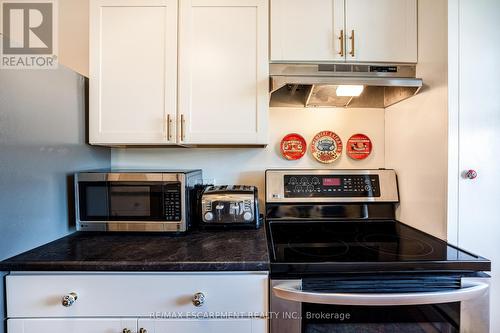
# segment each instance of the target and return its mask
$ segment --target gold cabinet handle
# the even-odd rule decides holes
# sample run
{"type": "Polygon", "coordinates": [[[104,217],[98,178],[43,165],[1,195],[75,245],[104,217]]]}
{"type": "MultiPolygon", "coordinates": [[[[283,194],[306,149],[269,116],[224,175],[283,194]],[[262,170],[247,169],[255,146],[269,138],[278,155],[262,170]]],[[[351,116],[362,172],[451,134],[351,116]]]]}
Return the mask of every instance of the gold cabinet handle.
{"type": "Polygon", "coordinates": [[[166,118],[166,122],[165,126],[166,128],[167,140],[170,141],[171,141],[172,137],[171,130],[171,126],[172,120],[170,114],[168,114],[166,118]]]}
{"type": "Polygon", "coordinates": [[[181,114],[181,121],[180,119],[181,125],[180,123],[181,131],[181,141],[184,141],[185,139],[185,129],[184,131],[185,123],[185,118],[183,114],[181,114]]]}
{"type": "Polygon", "coordinates": [[[340,49],[339,53],[341,57],[344,57],[344,41],[345,37],[344,34],[344,30],[341,30],[340,33],[340,35],[338,39],[339,39],[340,43],[340,49]]]}
{"type": "Polygon", "coordinates": [[[351,37],[349,38],[351,41],[351,48],[350,55],[353,57],[355,57],[355,30],[352,30],[351,37]]]}

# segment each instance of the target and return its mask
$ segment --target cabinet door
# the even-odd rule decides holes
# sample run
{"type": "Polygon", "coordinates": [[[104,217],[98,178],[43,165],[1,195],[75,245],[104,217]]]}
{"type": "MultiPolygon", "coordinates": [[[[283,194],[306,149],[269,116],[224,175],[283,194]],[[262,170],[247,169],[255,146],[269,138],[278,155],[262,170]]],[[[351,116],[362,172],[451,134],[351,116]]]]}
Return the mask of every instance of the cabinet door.
{"type": "Polygon", "coordinates": [[[347,46],[347,61],[372,62],[417,63],[417,0],[346,0],[345,10],[346,14],[347,46]]]}
{"type": "Polygon", "coordinates": [[[268,9],[267,0],[184,0],[180,2],[179,81],[179,111],[180,115],[179,128],[180,143],[197,145],[210,144],[265,144],[267,140],[268,90],[268,9]]]}
{"type": "Polygon", "coordinates": [[[42,332],[59,333],[120,333],[129,330],[133,333],[137,332],[137,319],[106,319],[108,318],[96,319],[90,318],[88,319],[9,319],[7,322],[7,333],[38,333],[42,332]]]}
{"type": "Polygon", "coordinates": [[[345,37],[344,24],[344,0],[271,0],[271,61],[343,61],[345,57],[345,46],[341,34],[345,37]]]}
{"type": "Polygon", "coordinates": [[[90,128],[89,133],[90,143],[107,145],[166,144],[175,142],[176,93],[177,81],[177,0],[91,0],[90,45],[90,128]],[[169,118],[173,124],[168,124],[169,118]]]}
{"type": "Polygon", "coordinates": [[[149,333],[168,333],[172,332],[179,333],[197,333],[201,332],[208,333],[267,333],[267,320],[258,318],[248,319],[238,318],[240,319],[167,319],[163,320],[147,319],[139,319],[138,326],[139,330],[144,329],[149,333]]]}

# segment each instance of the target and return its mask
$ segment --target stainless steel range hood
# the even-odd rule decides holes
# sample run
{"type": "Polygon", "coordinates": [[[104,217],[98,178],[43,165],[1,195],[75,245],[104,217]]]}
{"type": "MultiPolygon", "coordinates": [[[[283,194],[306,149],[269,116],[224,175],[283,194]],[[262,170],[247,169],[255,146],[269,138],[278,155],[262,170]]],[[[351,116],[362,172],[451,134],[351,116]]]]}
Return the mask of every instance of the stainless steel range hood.
{"type": "Polygon", "coordinates": [[[274,63],[270,65],[271,81],[271,107],[337,107],[360,108],[385,108],[415,95],[419,92],[423,85],[422,79],[416,78],[416,65],[380,64],[310,64],[274,63]],[[338,86],[364,86],[363,92],[358,96],[337,96],[338,86]]]}

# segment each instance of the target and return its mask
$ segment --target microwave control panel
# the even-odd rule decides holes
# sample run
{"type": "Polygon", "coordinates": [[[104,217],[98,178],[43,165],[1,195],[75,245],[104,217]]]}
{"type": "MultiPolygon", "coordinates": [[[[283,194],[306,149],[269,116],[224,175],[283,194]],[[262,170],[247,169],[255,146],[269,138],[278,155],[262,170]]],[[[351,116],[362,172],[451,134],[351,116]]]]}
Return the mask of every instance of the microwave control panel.
{"type": "Polygon", "coordinates": [[[174,184],[169,184],[164,186],[164,202],[165,216],[165,220],[170,221],[180,221],[182,216],[181,211],[181,186],[179,182],[174,184]]]}
{"type": "Polygon", "coordinates": [[[284,192],[285,198],[322,198],[345,197],[357,197],[374,198],[381,197],[379,175],[288,175],[284,175],[284,192]]]}

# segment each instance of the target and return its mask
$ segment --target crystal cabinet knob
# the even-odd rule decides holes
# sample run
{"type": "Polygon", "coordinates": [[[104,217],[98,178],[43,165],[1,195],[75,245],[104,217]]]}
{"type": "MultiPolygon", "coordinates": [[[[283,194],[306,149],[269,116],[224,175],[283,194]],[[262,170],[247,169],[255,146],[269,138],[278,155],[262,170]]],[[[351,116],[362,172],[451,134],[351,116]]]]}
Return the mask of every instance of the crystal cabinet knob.
{"type": "Polygon", "coordinates": [[[62,305],[65,307],[70,307],[75,303],[78,298],[78,296],[76,293],[72,292],[67,295],[65,295],[62,299],[62,305]]]}
{"type": "Polygon", "coordinates": [[[471,169],[466,171],[465,170],[464,176],[466,179],[470,179],[471,180],[476,179],[478,175],[476,170],[471,169]]]}
{"type": "Polygon", "coordinates": [[[193,295],[192,301],[193,305],[197,307],[201,307],[205,302],[205,296],[203,293],[199,292],[193,295]]]}

